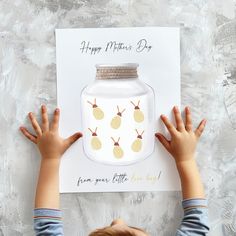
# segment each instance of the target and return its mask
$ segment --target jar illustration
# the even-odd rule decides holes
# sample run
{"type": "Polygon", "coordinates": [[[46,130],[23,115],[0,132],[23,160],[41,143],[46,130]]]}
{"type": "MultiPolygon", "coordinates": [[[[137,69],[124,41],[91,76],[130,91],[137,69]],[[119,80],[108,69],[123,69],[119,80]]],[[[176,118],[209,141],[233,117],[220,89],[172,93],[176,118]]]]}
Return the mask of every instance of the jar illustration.
{"type": "Polygon", "coordinates": [[[151,155],[154,149],[155,135],[155,101],[153,89],[148,85],[140,80],[138,76],[137,69],[139,65],[135,63],[115,64],[96,64],[96,79],[89,85],[84,88],[81,93],[81,113],[82,121],[83,143],[84,152],[88,158],[97,162],[112,165],[128,165],[144,159],[151,155]]]}

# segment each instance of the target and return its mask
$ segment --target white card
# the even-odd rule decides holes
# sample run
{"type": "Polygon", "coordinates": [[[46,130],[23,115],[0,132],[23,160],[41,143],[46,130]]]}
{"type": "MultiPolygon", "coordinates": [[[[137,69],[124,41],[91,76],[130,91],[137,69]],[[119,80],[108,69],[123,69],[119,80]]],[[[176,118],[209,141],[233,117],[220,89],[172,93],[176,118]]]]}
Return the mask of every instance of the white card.
{"type": "MultiPolygon", "coordinates": [[[[173,121],[171,111],[174,105],[180,106],[180,51],[179,28],[157,27],[136,27],[132,28],[95,28],[73,29],[56,29],[57,80],[57,105],[61,109],[60,128],[60,133],[63,137],[67,137],[75,132],[83,130],[81,119],[81,92],[84,87],[94,82],[96,71],[95,65],[100,63],[104,64],[139,63],[138,71],[139,79],[152,87],[155,93],[156,121],[155,130],[163,133],[169,136],[159,118],[160,114],[165,114],[173,121]]],[[[109,165],[92,160],[84,153],[83,142],[80,138],[63,156],[60,169],[60,192],[111,192],[134,191],[173,191],[180,190],[180,184],[178,174],[173,159],[156,139],[154,152],[146,158],[136,162],[126,165],[109,165]]],[[[112,157],[106,155],[104,161],[112,157]]],[[[122,105],[129,109],[128,105],[124,103],[122,105]]],[[[127,131],[127,136],[131,135],[132,132],[127,131]]],[[[111,143],[107,142],[106,145],[111,145],[111,143]]]]}

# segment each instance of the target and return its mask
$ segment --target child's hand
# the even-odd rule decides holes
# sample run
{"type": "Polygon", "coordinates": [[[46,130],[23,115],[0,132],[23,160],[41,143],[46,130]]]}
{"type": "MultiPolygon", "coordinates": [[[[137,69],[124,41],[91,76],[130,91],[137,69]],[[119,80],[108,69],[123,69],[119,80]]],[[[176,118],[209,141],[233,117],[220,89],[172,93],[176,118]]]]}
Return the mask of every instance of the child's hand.
{"type": "Polygon", "coordinates": [[[177,127],[176,127],[170,122],[166,116],[162,115],[161,114],[161,118],[166,127],[170,133],[171,137],[170,141],[165,138],[161,133],[157,133],[155,134],[156,136],[166,149],[174,158],[177,164],[184,161],[193,159],[197,143],[204,129],[206,122],[205,118],[202,120],[199,125],[195,131],[193,131],[191,116],[190,110],[187,106],[185,109],[186,120],[186,124],[184,124],[183,119],[182,121],[181,115],[176,105],[173,109],[174,114],[177,127]]]}
{"type": "Polygon", "coordinates": [[[52,122],[49,124],[48,116],[46,106],[42,104],[41,111],[42,119],[42,123],[41,128],[37,121],[34,114],[31,111],[29,114],[29,118],[34,129],[36,133],[36,135],[32,134],[24,127],[20,127],[20,129],[25,136],[26,137],[31,141],[37,145],[42,157],[42,159],[55,159],[55,158],[59,159],[62,155],[75,141],[81,137],[82,137],[82,134],[78,132],[66,139],[64,139],[60,137],[58,132],[59,120],[60,112],[58,108],[55,110],[52,122]]]}

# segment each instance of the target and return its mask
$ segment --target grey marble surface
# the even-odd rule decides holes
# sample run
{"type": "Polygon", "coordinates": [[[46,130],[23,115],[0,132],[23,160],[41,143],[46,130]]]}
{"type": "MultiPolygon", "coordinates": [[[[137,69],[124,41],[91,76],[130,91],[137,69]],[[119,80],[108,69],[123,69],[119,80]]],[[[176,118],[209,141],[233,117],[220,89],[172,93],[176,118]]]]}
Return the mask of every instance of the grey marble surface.
{"type": "MultiPolygon", "coordinates": [[[[149,26],[181,26],[181,79],[182,107],[189,104],[192,108],[195,126],[205,116],[208,121],[205,132],[200,141],[197,152],[197,159],[209,201],[209,213],[211,229],[210,236],[231,236],[236,235],[236,54],[236,0],[191,0],[138,0],[134,1],[108,0],[91,1],[59,0],[0,0],[0,236],[33,235],[32,226],[32,213],[34,193],[39,163],[39,158],[36,148],[24,139],[18,130],[20,124],[28,124],[26,116],[28,111],[34,111],[39,114],[39,104],[46,103],[52,113],[56,105],[55,28],[149,26]]],[[[173,235],[182,217],[181,200],[181,194],[177,192],[141,192],[137,193],[125,193],[65,194],[61,196],[62,208],[64,216],[65,235],[74,236],[80,236],[87,235],[90,230],[110,223],[113,218],[120,217],[124,218],[129,224],[144,227],[151,235],[168,236],[173,235]]]]}

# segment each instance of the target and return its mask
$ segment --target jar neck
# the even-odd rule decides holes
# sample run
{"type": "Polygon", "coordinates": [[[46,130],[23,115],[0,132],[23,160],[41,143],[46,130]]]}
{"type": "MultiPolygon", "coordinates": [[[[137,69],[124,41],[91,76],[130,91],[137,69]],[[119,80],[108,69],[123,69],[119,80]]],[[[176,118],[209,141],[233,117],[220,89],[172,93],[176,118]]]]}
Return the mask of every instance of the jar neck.
{"type": "Polygon", "coordinates": [[[116,65],[99,66],[98,64],[96,71],[96,79],[127,79],[134,78],[132,79],[138,78],[137,69],[136,63],[135,66],[129,66],[129,63],[126,67],[126,65],[121,66],[119,65],[116,66],[116,65]]]}

